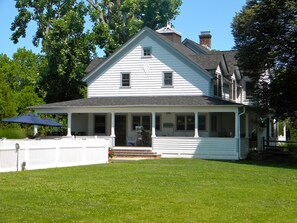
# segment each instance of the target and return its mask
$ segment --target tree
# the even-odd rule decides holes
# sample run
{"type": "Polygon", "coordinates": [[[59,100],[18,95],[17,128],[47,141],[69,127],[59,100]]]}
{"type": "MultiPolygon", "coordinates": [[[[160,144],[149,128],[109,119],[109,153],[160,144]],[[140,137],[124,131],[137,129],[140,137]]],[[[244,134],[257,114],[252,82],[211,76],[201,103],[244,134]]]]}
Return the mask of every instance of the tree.
{"type": "Polygon", "coordinates": [[[1,120],[8,117],[14,116],[16,113],[16,107],[14,101],[14,97],[13,93],[8,84],[6,81],[5,75],[4,75],[8,69],[9,71],[9,65],[10,59],[5,55],[1,54],[0,57],[0,120],[1,120]]]}
{"type": "Polygon", "coordinates": [[[5,55],[0,56],[0,80],[1,89],[0,110],[0,114],[1,118],[13,116],[17,114],[21,114],[27,112],[27,107],[43,103],[43,99],[39,96],[38,91],[38,87],[39,57],[30,51],[28,51],[23,48],[17,50],[17,52],[13,54],[12,60],[5,55]]]}
{"type": "Polygon", "coordinates": [[[297,59],[296,55],[297,49],[297,2],[294,0],[249,0],[240,12],[234,17],[232,25],[232,30],[235,41],[235,47],[238,51],[238,60],[240,68],[252,78],[258,81],[258,89],[257,94],[264,97],[258,99],[259,105],[264,111],[275,112],[275,115],[283,119],[287,117],[296,118],[297,104],[297,95],[295,89],[297,85],[297,59]],[[270,71],[269,81],[262,85],[263,73],[270,71]],[[268,103],[261,103],[264,101],[268,103]]]}
{"type": "Polygon", "coordinates": [[[83,19],[87,12],[86,7],[81,3],[76,6],[61,18],[52,22],[52,26],[44,40],[47,46],[44,50],[46,54],[45,57],[47,61],[47,66],[43,73],[43,79],[41,84],[47,93],[45,98],[46,102],[51,102],[68,100],[80,98],[86,96],[86,87],[82,80],[85,74],[85,70],[91,59],[91,53],[95,51],[95,47],[90,38],[90,33],[88,32],[84,33],[84,19],[83,19]]]}
{"type": "Polygon", "coordinates": [[[25,37],[27,27],[30,21],[35,21],[37,24],[37,29],[32,41],[35,46],[42,44],[42,50],[45,54],[46,64],[43,68],[41,85],[46,93],[45,98],[46,102],[52,102],[80,98],[84,96],[84,85],[82,82],[84,71],[91,59],[91,53],[95,51],[94,45],[90,38],[90,34],[84,30],[85,17],[87,13],[86,5],[82,1],[78,3],[74,0],[16,0],[16,7],[19,12],[11,26],[11,30],[14,31],[11,38],[15,44],[20,37],[25,37]]]}
{"type": "Polygon", "coordinates": [[[104,50],[107,56],[113,53],[116,49],[127,41],[144,27],[146,26],[155,29],[160,28],[166,25],[166,23],[174,19],[179,13],[179,8],[182,4],[182,0],[101,0],[100,2],[97,0],[88,0],[91,6],[90,8],[89,6],[91,19],[94,23],[93,30],[94,35],[93,38],[97,45],[104,50]]]}

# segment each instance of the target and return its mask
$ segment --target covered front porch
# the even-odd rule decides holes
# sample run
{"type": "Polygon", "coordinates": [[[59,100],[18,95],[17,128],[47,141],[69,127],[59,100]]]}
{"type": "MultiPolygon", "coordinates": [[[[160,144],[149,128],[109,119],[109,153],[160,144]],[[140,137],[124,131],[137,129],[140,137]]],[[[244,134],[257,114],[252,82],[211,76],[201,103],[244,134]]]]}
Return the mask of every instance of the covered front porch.
{"type": "Polygon", "coordinates": [[[63,114],[67,116],[67,137],[101,137],[108,138],[110,143],[110,147],[118,149],[123,148],[135,149],[144,148],[149,149],[162,155],[162,157],[195,157],[211,159],[238,159],[245,158],[249,147],[249,138],[258,134],[257,122],[257,117],[254,112],[249,111],[242,105],[227,101],[203,96],[160,96],[156,97],[129,97],[97,98],[81,99],[72,101],[56,103],[40,106],[32,107],[36,113],[63,114]]]}
{"type": "Polygon", "coordinates": [[[185,110],[180,112],[158,111],[147,112],[147,111],[112,112],[78,113],[67,112],[68,121],[67,132],[67,137],[89,137],[108,138],[110,143],[110,147],[117,149],[150,149],[165,157],[184,157],[214,159],[236,159],[245,158],[249,147],[249,139],[253,131],[256,127],[255,123],[256,117],[245,112],[240,113],[238,109],[233,111],[228,110],[208,112],[203,110],[199,111],[191,112],[185,110]]]}

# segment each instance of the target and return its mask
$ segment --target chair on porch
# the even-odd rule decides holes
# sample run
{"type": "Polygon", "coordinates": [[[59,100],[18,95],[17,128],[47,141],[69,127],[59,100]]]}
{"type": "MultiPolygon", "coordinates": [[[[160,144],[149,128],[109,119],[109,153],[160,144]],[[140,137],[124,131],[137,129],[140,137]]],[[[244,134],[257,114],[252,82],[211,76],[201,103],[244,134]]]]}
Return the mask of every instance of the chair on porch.
{"type": "Polygon", "coordinates": [[[134,137],[127,137],[127,146],[135,146],[136,144],[136,138],[134,137]]]}

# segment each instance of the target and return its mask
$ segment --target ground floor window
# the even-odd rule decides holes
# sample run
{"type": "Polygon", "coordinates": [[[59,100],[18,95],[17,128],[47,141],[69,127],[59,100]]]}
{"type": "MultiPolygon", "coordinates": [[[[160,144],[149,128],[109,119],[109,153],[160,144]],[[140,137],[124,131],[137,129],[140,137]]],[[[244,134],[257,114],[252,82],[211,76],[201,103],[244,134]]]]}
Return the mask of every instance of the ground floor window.
{"type": "MultiPolygon", "coordinates": [[[[177,115],[176,118],[176,130],[194,130],[195,128],[195,119],[194,115],[177,115]]],[[[198,120],[198,129],[201,130],[206,130],[206,116],[204,115],[199,115],[198,120]]]]}
{"type": "Polygon", "coordinates": [[[206,129],[206,115],[199,115],[198,120],[198,130],[205,131],[206,129]]]}
{"type": "Polygon", "coordinates": [[[195,126],[195,119],[194,115],[177,115],[176,118],[176,129],[179,130],[194,130],[195,126]]]}
{"type": "MultiPolygon", "coordinates": [[[[152,126],[151,115],[133,115],[132,118],[132,129],[135,130],[136,128],[136,126],[143,126],[144,130],[151,130],[152,126]]],[[[160,124],[161,120],[159,115],[156,115],[156,127],[155,125],[156,130],[160,130],[160,124]]]]}
{"type": "Polygon", "coordinates": [[[95,134],[105,134],[106,132],[106,116],[104,115],[96,115],[95,118],[95,134]]]}

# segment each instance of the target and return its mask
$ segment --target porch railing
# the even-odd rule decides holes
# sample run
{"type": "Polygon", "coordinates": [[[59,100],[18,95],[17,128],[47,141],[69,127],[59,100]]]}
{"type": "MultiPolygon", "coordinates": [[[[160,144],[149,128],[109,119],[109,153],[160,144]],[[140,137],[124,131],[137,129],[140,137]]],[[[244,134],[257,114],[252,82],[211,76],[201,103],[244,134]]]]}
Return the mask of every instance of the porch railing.
{"type": "Polygon", "coordinates": [[[297,142],[295,141],[281,141],[275,140],[265,139],[265,137],[262,138],[263,147],[264,151],[274,152],[279,153],[284,153],[293,152],[297,153],[297,142]]]}

